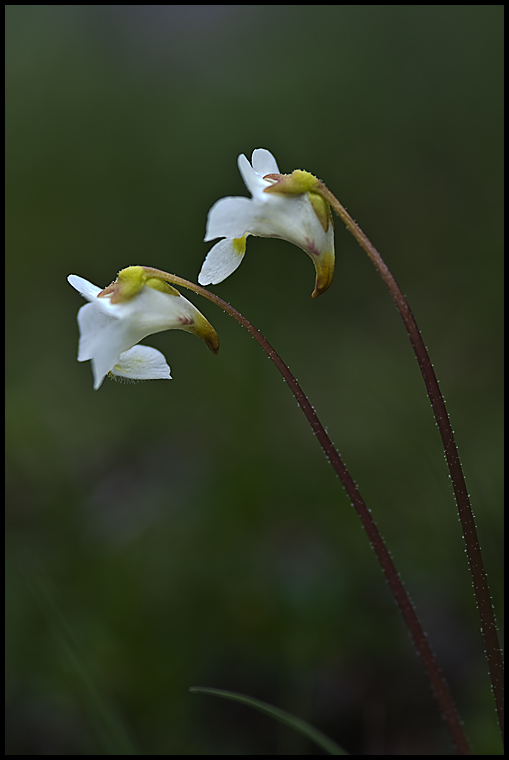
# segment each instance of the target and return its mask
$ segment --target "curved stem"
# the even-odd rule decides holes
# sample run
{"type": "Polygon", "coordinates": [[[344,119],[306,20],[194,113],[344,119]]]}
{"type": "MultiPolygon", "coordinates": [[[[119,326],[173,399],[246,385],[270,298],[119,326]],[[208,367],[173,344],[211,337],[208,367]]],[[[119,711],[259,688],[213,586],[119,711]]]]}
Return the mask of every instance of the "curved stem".
{"type": "Polygon", "coordinates": [[[327,200],[373,263],[388,288],[402,318],[407,331],[422,374],[439,429],[454,490],[459,515],[462,527],[481,625],[503,743],[504,739],[504,670],[493,609],[474,518],[453,432],[443,397],[432,364],[415,319],[406,299],[392,274],[375,247],[338,200],[321,182],[320,191],[323,197],[327,200]]]}
{"type": "Polygon", "coordinates": [[[187,288],[213,302],[235,319],[253,336],[276,366],[286,381],[312,428],[330,462],[340,479],[360,518],[376,554],[420,656],[423,662],[442,713],[454,742],[460,754],[469,755],[471,751],[447,685],[433,654],[421,625],[377,526],[357,487],[303,391],[288,367],[267,340],[248,320],[229,304],[211,292],[180,277],[153,268],[143,267],[148,274],[162,278],[173,284],[187,288]]]}

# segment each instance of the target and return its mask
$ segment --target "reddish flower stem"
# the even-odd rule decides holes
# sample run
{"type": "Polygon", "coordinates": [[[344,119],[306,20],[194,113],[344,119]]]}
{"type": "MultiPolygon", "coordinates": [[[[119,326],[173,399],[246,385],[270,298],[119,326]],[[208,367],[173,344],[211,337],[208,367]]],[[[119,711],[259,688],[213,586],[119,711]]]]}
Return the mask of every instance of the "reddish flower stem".
{"type": "Polygon", "coordinates": [[[453,432],[443,397],[428,353],[413,314],[398,284],[377,250],[339,201],[323,183],[319,182],[320,194],[327,200],[373,263],[387,287],[403,320],[422,374],[440,433],[454,491],[465,542],[468,560],[473,582],[475,597],[479,613],[502,739],[504,742],[504,671],[493,608],[474,518],[453,432]]]}
{"type": "Polygon", "coordinates": [[[187,288],[213,302],[235,319],[253,336],[276,366],[289,386],[331,464],[339,477],[361,520],[387,579],[426,670],[441,711],[459,754],[470,755],[471,751],[446,682],[439,668],[422,627],[377,526],[357,487],[303,391],[288,367],[267,340],[248,320],[229,304],[211,292],[180,277],[153,268],[143,267],[149,275],[159,277],[173,284],[187,288]]]}

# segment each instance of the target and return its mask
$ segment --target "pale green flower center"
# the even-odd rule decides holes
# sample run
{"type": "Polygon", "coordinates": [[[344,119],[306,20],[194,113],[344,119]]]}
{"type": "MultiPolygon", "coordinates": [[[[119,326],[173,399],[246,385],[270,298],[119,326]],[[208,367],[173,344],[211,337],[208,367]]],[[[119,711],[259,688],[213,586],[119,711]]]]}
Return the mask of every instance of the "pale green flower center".
{"type": "Polygon", "coordinates": [[[240,238],[233,239],[232,244],[234,250],[239,256],[243,256],[245,254],[246,246],[246,240],[247,234],[246,234],[240,238]]]}

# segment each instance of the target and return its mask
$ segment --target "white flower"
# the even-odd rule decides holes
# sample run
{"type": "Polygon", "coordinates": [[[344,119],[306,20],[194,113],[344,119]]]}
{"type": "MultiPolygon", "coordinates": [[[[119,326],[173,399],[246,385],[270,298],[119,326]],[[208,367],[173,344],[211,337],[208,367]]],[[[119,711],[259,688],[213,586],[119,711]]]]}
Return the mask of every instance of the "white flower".
{"type": "Polygon", "coordinates": [[[91,360],[94,377],[94,388],[98,389],[108,373],[132,379],[171,379],[170,369],[163,355],[157,349],[135,345],[148,335],[169,329],[182,329],[198,335],[204,339],[211,350],[217,353],[219,342],[215,331],[205,318],[191,303],[165,282],[147,276],[142,267],[130,267],[120,272],[117,281],[103,291],[78,275],[69,275],[68,282],[90,302],[78,311],[78,321],[80,332],[78,362],[91,360]]]}
{"type": "Polygon", "coordinates": [[[270,152],[264,149],[256,149],[252,155],[252,166],[242,153],[238,158],[238,167],[252,198],[238,197],[228,197],[215,202],[208,215],[205,241],[224,238],[210,249],[202,266],[198,279],[201,285],[216,284],[221,282],[239,266],[245,253],[247,235],[281,238],[297,245],[311,257],[316,269],[316,282],[313,297],[323,293],[331,284],[334,268],[334,231],[329,204],[315,191],[317,180],[307,172],[296,171],[290,176],[280,175],[276,161],[270,152]]]}

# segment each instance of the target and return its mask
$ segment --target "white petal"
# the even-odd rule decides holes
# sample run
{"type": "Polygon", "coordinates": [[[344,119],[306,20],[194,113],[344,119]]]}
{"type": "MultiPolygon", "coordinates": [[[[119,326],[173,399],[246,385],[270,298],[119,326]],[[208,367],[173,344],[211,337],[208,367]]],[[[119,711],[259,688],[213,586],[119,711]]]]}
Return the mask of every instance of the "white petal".
{"type": "Polygon", "coordinates": [[[271,153],[267,150],[262,148],[253,151],[252,158],[252,166],[255,171],[263,177],[268,174],[276,173],[279,174],[279,169],[275,159],[271,153]]]}
{"type": "Polygon", "coordinates": [[[113,318],[105,314],[99,309],[95,303],[89,303],[79,309],[78,316],[78,321],[80,333],[78,356],[78,361],[82,362],[93,358],[98,346],[103,338],[104,332],[112,322],[113,318]]]}
{"type": "Polygon", "coordinates": [[[211,248],[206,257],[198,277],[199,284],[203,286],[220,283],[234,271],[235,271],[240,264],[244,256],[245,250],[244,245],[244,252],[238,250],[240,245],[234,246],[232,238],[225,238],[211,248]]]}
{"type": "Polygon", "coordinates": [[[267,184],[262,178],[253,168],[247,158],[244,154],[239,154],[237,161],[238,167],[244,182],[250,193],[254,196],[259,196],[259,195],[267,185],[267,184]]]}
{"type": "Polygon", "coordinates": [[[307,193],[296,195],[289,195],[273,193],[267,195],[270,201],[262,205],[253,201],[253,218],[247,230],[253,235],[263,237],[274,237],[286,240],[300,247],[311,255],[318,255],[326,249],[330,249],[329,237],[333,234],[332,225],[329,224],[329,230],[325,232],[312,206],[307,193]]]}
{"type": "MultiPolygon", "coordinates": [[[[121,354],[133,346],[137,341],[129,336],[128,325],[119,320],[111,322],[102,333],[100,339],[95,346],[94,353],[92,357],[92,366],[94,378],[94,389],[97,390],[101,385],[106,375],[118,362],[121,354]]],[[[145,334],[137,339],[140,340],[147,335],[145,334]]]]}
{"type": "Polygon", "coordinates": [[[263,179],[263,175],[258,172],[253,168],[244,154],[240,154],[237,161],[239,170],[247,187],[255,199],[259,201],[267,201],[267,196],[264,192],[265,188],[271,185],[271,181],[263,179]]]}
{"type": "Polygon", "coordinates": [[[226,197],[218,201],[213,205],[208,214],[206,234],[204,240],[210,241],[220,237],[235,238],[242,238],[249,229],[256,214],[256,210],[253,206],[253,200],[242,197],[226,197]]]}
{"type": "Polygon", "coordinates": [[[101,289],[95,286],[85,279],[75,275],[69,275],[67,278],[68,282],[82,295],[88,300],[90,301],[94,300],[99,292],[101,292],[101,289]]]}
{"type": "Polygon", "coordinates": [[[159,351],[151,347],[137,345],[121,354],[118,361],[113,367],[111,371],[114,375],[135,380],[162,379],[171,379],[170,368],[163,354],[159,351]]]}

